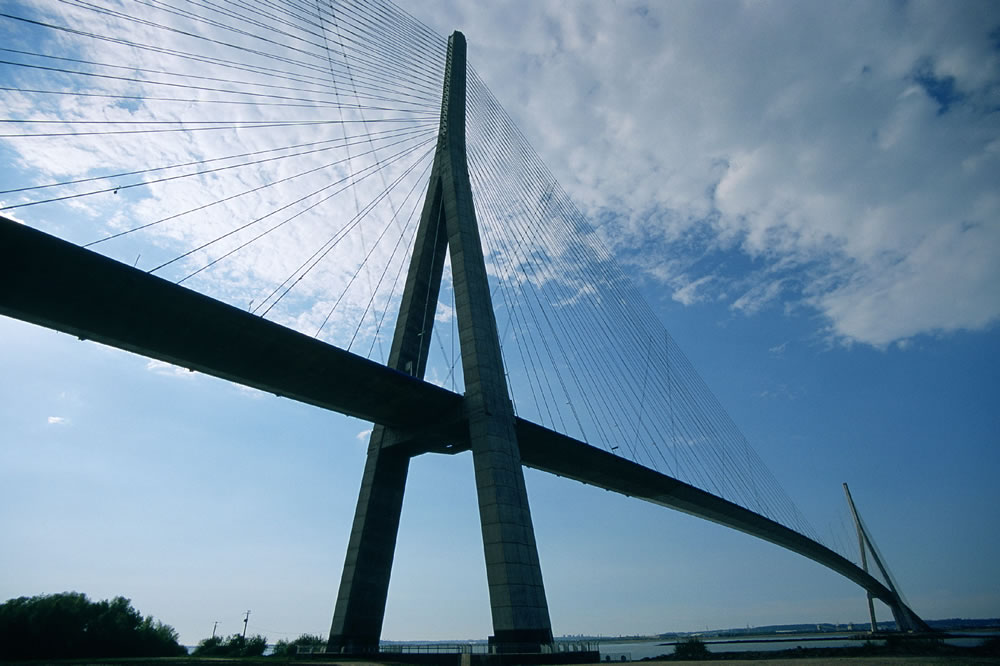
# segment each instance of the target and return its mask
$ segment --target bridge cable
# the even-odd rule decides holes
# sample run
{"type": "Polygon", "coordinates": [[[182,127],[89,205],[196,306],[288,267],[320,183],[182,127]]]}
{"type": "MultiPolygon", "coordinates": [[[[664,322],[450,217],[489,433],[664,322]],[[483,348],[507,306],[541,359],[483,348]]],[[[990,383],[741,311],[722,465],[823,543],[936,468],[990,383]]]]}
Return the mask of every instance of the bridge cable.
{"type": "MultiPolygon", "coordinates": [[[[0,194],[18,193],[79,184],[102,180],[109,180],[173,169],[195,166],[232,159],[255,156],[277,151],[305,148],[336,142],[341,142],[343,139],[326,139],[324,140],[301,143],[278,148],[272,148],[212,158],[208,158],[169,165],[116,173],[22,187],[5,190],[0,190],[0,194]]],[[[424,131],[431,129],[436,130],[436,126],[425,126],[403,130],[395,129],[387,130],[361,135],[353,135],[346,138],[353,139],[381,135],[391,138],[424,131]]],[[[281,157],[288,157],[309,154],[309,152],[305,152],[281,157]]],[[[239,166],[252,165],[257,161],[243,163],[239,166]]],[[[202,171],[192,175],[203,173],[208,173],[212,171],[202,171]]],[[[335,144],[332,148],[340,147],[335,144]]],[[[149,183],[154,181],[144,181],[149,183]]]]}
{"type": "MultiPolygon", "coordinates": [[[[260,316],[266,316],[271,309],[276,305],[316,267],[342,239],[344,235],[335,235],[307,260],[308,266],[293,282],[289,283],[282,293],[262,312],[260,316]]],[[[390,191],[427,155],[431,153],[433,149],[429,149],[423,156],[408,167],[396,180],[391,183],[389,188],[384,190],[349,223],[351,229],[355,227],[377,203],[387,196],[390,191]]],[[[253,311],[256,311],[273,296],[274,292],[265,300],[253,311]]],[[[302,269],[306,264],[304,263],[296,272],[302,269]]],[[[285,282],[278,287],[284,286],[285,282]]]]}
{"type": "MultiPolygon", "coordinates": [[[[309,210],[367,178],[375,172],[371,167],[366,167],[355,174],[351,174],[311,192],[260,217],[256,218],[179,255],[156,266],[147,272],[152,273],[206,248],[270,217],[308,199],[337,185],[350,181],[342,188],[326,196],[319,201],[311,205],[305,210],[309,210]]],[[[393,162],[407,156],[434,139],[428,139],[423,142],[399,152],[394,157],[393,162]]],[[[282,225],[301,214],[301,212],[282,223],[282,225]]],[[[387,161],[383,168],[392,162],[387,161]]],[[[268,233],[272,230],[278,226],[269,229],[268,233]]],[[[255,241],[259,236],[250,241],[255,241]]]]}
{"type": "MultiPolygon", "coordinates": [[[[8,210],[113,192],[139,187],[146,187],[161,183],[174,181],[185,178],[209,174],[268,163],[306,155],[323,153],[349,145],[357,145],[365,142],[359,141],[352,143],[335,140],[341,142],[336,145],[312,149],[296,153],[281,155],[229,165],[199,170],[183,174],[167,176],[131,183],[117,184],[104,188],[0,207],[0,210],[8,210]]],[[[95,180],[106,180],[116,176],[103,176],[86,179],[79,179],[65,183],[48,184],[34,187],[27,187],[1,192],[21,192],[95,180]]],[[[426,135],[426,130],[408,130],[394,134],[386,134],[387,138],[405,137],[409,139],[416,135],[426,135]]],[[[231,158],[223,157],[188,164],[203,164],[210,161],[217,161],[231,158]]],[[[256,152],[271,152],[285,148],[279,148],[256,152]]],[[[148,173],[154,169],[147,169],[136,173],[148,173]]],[[[155,170],[169,169],[175,167],[160,167],[155,170]]],[[[311,143],[326,143],[330,140],[311,143]]]]}

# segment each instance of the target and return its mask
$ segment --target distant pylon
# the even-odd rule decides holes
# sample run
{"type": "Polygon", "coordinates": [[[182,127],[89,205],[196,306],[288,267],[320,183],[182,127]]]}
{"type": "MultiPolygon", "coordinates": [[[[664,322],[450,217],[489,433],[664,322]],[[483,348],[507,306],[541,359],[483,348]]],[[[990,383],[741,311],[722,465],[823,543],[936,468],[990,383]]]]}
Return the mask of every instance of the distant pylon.
{"type": "MultiPolygon", "coordinates": [[[[863,570],[868,574],[867,552],[863,530],[852,498],[847,483],[844,483],[843,486],[852,515],[855,523],[859,545],[860,554],[863,570]]],[[[878,629],[874,606],[874,601],[871,592],[866,590],[867,599],[870,621],[870,629],[871,633],[875,633],[878,629]]]]}
{"type": "MultiPolygon", "coordinates": [[[[886,585],[893,595],[893,603],[889,604],[899,631],[931,631],[930,627],[921,619],[913,613],[903,599],[901,593],[878,551],[856,508],[847,483],[843,483],[846,498],[856,526],[864,571],[868,573],[866,550],[870,551],[872,558],[882,574],[886,585]]],[[[877,626],[872,595],[869,591],[867,595],[872,631],[877,631],[877,626]]]]}
{"type": "MultiPolygon", "coordinates": [[[[494,633],[490,640],[498,645],[530,650],[553,640],[514,424],[514,414],[507,387],[469,179],[465,143],[466,41],[459,31],[449,37],[438,142],[388,361],[389,367],[419,378],[424,376],[446,251],[450,252],[465,388],[464,400],[474,464],[494,633]]],[[[368,651],[378,647],[410,454],[398,444],[413,435],[378,425],[374,426],[329,639],[329,648],[343,652],[368,651]]]]}

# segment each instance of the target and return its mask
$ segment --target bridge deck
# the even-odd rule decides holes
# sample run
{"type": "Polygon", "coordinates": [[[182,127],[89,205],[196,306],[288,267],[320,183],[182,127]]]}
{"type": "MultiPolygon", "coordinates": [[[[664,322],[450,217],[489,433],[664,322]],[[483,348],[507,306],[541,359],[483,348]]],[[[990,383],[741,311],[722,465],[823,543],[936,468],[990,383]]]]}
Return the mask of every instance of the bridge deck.
{"type": "Polygon", "coordinates": [[[426,431],[426,414],[442,415],[430,437],[448,439],[447,425],[461,420],[461,396],[239,309],[0,216],[0,313],[5,315],[160,360],[361,419],[403,429],[426,431]]]}
{"type": "MultiPolygon", "coordinates": [[[[434,450],[456,452],[468,449],[462,396],[414,378],[26,226],[0,216],[0,313],[352,416],[414,433],[406,444],[413,454],[434,450]],[[427,414],[441,415],[428,426],[427,414]]],[[[799,533],[729,501],[665,475],[520,418],[516,424],[522,464],[692,514],[756,536],[803,555],[847,577],[896,610],[909,614],[918,628],[930,630],[909,608],[897,609],[891,590],[849,560],[799,533]]]]}

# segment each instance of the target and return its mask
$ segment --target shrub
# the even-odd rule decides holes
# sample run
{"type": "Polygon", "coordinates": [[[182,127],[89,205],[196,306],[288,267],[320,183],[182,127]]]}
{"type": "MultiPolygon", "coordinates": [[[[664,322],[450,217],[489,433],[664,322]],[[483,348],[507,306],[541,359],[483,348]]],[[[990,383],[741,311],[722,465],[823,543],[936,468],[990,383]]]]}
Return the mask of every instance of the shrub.
{"type": "Polygon", "coordinates": [[[272,656],[294,656],[297,652],[298,646],[325,646],[327,641],[319,636],[307,634],[303,634],[291,641],[280,640],[275,645],[272,656]]]}
{"type": "Polygon", "coordinates": [[[200,641],[193,654],[197,656],[230,657],[246,657],[261,656],[266,648],[267,640],[265,636],[257,635],[245,638],[240,634],[234,634],[227,639],[220,637],[207,638],[200,641]]]}
{"type": "Polygon", "coordinates": [[[704,642],[696,637],[690,637],[675,645],[673,656],[677,659],[704,659],[708,657],[709,652],[704,642]]]}
{"type": "Polygon", "coordinates": [[[91,602],[83,593],[69,592],[12,599],[0,605],[0,660],[33,659],[179,656],[187,652],[177,641],[177,634],[173,628],[149,617],[144,617],[133,607],[129,599],[120,596],[109,601],[91,602]]]}

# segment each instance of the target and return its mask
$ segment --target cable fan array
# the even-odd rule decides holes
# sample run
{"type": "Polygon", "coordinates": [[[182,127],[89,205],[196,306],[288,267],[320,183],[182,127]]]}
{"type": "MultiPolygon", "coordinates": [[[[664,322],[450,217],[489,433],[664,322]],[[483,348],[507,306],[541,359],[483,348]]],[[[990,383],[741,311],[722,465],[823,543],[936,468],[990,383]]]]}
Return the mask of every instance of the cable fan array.
{"type": "Polygon", "coordinates": [[[7,114],[0,135],[21,168],[5,178],[0,209],[35,226],[153,273],[368,356],[384,358],[404,269],[435,144],[445,43],[411,39],[421,26],[389,3],[278,2],[146,1],[131,3],[68,1],[17,5],[1,12],[6,32],[0,81],[7,114]]]}
{"type": "MultiPolygon", "coordinates": [[[[0,92],[8,116],[0,120],[0,139],[9,161],[0,193],[0,211],[49,232],[359,354],[385,362],[435,146],[447,41],[387,0],[133,0],[60,0],[9,5],[1,11],[0,92]]],[[[475,70],[468,73],[467,145],[471,178],[509,383],[519,415],[719,495],[820,541],[609,252],[596,230],[560,186],[475,70]]],[[[427,378],[461,393],[462,384],[450,273],[446,267],[427,378]]],[[[849,537],[834,544],[852,558],[849,537]]]]}

